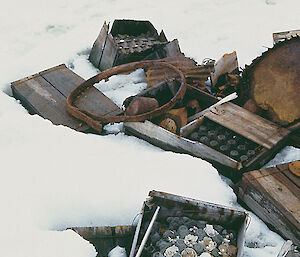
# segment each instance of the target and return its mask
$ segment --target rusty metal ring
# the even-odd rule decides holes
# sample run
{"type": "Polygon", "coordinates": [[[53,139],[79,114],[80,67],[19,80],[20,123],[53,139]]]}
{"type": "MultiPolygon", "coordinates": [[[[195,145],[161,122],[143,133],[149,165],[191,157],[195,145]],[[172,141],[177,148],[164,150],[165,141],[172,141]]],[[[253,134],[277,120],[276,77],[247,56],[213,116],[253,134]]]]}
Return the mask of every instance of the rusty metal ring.
{"type": "Polygon", "coordinates": [[[101,122],[105,124],[110,123],[121,122],[138,121],[142,121],[156,117],[166,112],[175,106],[175,104],[182,100],[185,94],[186,88],[186,83],[185,78],[182,72],[174,66],[170,64],[164,62],[158,61],[143,61],[139,62],[135,62],[114,67],[110,69],[106,70],[99,74],[89,79],[80,85],[71,92],[67,99],[67,109],[68,113],[78,119],[83,121],[93,128],[99,132],[103,131],[101,122]],[[133,116],[110,116],[96,115],[90,112],[82,110],[75,106],[74,105],[74,101],[83,94],[86,89],[92,87],[94,84],[99,82],[104,79],[108,79],[111,76],[126,72],[135,70],[139,68],[149,68],[152,67],[166,67],[174,71],[179,75],[181,84],[179,89],[173,98],[167,103],[159,107],[154,110],[141,114],[133,116]]]}

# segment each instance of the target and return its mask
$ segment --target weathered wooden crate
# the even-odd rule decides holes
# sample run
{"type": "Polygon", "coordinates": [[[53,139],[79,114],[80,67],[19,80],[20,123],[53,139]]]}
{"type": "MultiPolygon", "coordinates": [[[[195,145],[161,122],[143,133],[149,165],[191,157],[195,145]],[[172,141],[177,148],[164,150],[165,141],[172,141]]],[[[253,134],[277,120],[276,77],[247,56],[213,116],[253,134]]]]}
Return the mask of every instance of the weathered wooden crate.
{"type": "Polygon", "coordinates": [[[93,65],[101,70],[104,70],[121,64],[138,61],[159,59],[175,55],[181,52],[180,51],[178,40],[168,41],[163,31],[159,35],[152,24],[148,21],[124,20],[115,20],[110,31],[109,30],[109,26],[105,22],[96,40],[93,45],[89,58],[89,59],[93,65]]]}
{"type": "MultiPolygon", "coordinates": [[[[158,213],[156,220],[165,224],[168,217],[186,217],[195,220],[207,222],[209,224],[219,224],[224,226],[228,229],[231,229],[237,232],[237,257],[242,256],[246,231],[250,221],[250,219],[247,213],[224,206],[185,197],[157,191],[149,191],[149,197],[143,206],[139,222],[136,229],[131,250],[129,257],[135,256],[139,256],[140,249],[143,249],[143,243],[145,235],[147,236],[148,231],[146,229],[152,221],[151,221],[156,212],[158,213]]],[[[142,256],[150,256],[146,252],[142,252],[142,256]]]]}
{"type": "Polygon", "coordinates": [[[96,249],[97,253],[97,257],[107,257],[110,251],[117,246],[124,247],[127,253],[130,251],[131,246],[135,228],[134,226],[117,226],[113,227],[109,226],[102,227],[76,227],[70,228],[84,238],[86,240],[93,244],[96,249]]]}
{"type": "MultiPolygon", "coordinates": [[[[288,138],[290,131],[279,126],[232,103],[225,103],[212,110],[205,112],[201,118],[192,122],[186,126],[180,135],[175,134],[149,121],[141,122],[130,122],[124,123],[125,131],[129,134],[135,135],[147,141],[164,149],[182,153],[187,153],[200,158],[205,159],[211,162],[224,167],[228,167],[232,171],[224,171],[224,174],[233,178],[241,176],[241,172],[247,171],[262,167],[268,161],[284,146],[288,138]],[[239,138],[252,146],[254,152],[250,159],[245,160],[241,156],[233,157],[227,152],[219,149],[221,143],[214,147],[210,145],[211,140],[217,139],[217,136],[220,131],[231,134],[234,138],[239,138]],[[210,141],[205,143],[200,140],[196,140],[191,137],[192,133],[199,130],[201,125],[207,123],[213,124],[211,129],[216,131],[215,136],[210,137],[210,141]]],[[[188,86],[183,102],[188,102],[189,99],[196,99],[201,107],[206,108],[219,101],[212,96],[196,88],[188,86]]],[[[151,96],[151,89],[148,89],[145,96],[151,96]]]]}
{"type": "MultiPolygon", "coordinates": [[[[66,101],[69,94],[85,80],[70,70],[63,64],[57,66],[38,73],[20,80],[11,83],[12,92],[15,98],[20,100],[23,106],[32,114],[37,114],[57,125],[64,125],[81,132],[92,132],[92,129],[84,123],[67,114],[66,101]]],[[[85,93],[85,97],[80,97],[76,104],[76,105],[84,110],[103,115],[117,115],[122,113],[121,109],[97,89],[94,87],[90,87],[85,93]]]]}
{"type": "Polygon", "coordinates": [[[283,164],[275,167],[251,171],[243,174],[242,180],[237,185],[237,189],[238,197],[255,213],[281,235],[285,238],[292,240],[300,248],[300,178],[292,174],[289,170],[289,164],[283,164]]]}

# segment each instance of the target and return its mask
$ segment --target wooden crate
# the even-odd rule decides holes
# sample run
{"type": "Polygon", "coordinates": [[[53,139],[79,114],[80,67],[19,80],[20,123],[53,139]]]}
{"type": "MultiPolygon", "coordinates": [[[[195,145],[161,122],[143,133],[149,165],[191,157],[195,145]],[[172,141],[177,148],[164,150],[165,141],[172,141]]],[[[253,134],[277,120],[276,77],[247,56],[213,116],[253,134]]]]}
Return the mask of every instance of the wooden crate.
{"type": "MultiPolygon", "coordinates": [[[[276,124],[250,112],[239,106],[228,102],[217,107],[203,114],[204,118],[193,121],[181,129],[181,135],[177,135],[149,121],[141,122],[128,122],[124,123],[125,131],[129,134],[137,136],[147,141],[164,149],[182,153],[187,153],[207,160],[218,166],[223,165],[220,170],[227,176],[234,178],[240,178],[242,172],[260,168],[267,162],[286,144],[290,131],[277,125],[276,124]],[[192,132],[197,131],[200,125],[208,121],[215,124],[216,129],[228,130],[232,133],[256,145],[255,148],[255,156],[245,162],[238,159],[231,158],[228,154],[199,141],[192,140],[190,136],[192,132]]],[[[195,99],[206,108],[217,102],[217,99],[210,95],[196,88],[188,86],[183,102],[186,102],[191,99],[195,99]]],[[[151,88],[146,91],[148,97],[151,88]]]]}
{"type": "MultiPolygon", "coordinates": [[[[185,197],[163,192],[153,190],[149,192],[149,198],[144,202],[142,210],[142,215],[140,215],[138,224],[141,223],[141,226],[137,225],[133,242],[131,253],[136,252],[141,246],[141,242],[145,235],[146,230],[155,212],[159,209],[156,221],[158,221],[162,224],[167,224],[167,217],[187,217],[195,221],[203,221],[209,224],[218,224],[223,226],[230,230],[234,230],[237,235],[237,257],[241,257],[243,252],[246,231],[249,225],[250,219],[248,213],[225,206],[185,197]]],[[[142,256],[149,256],[149,254],[141,255],[142,256]]],[[[150,231],[153,232],[153,226],[150,231]]]]}
{"type": "Polygon", "coordinates": [[[292,174],[289,170],[289,164],[284,164],[274,167],[251,171],[243,174],[242,180],[237,185],[238,197],[255,213],[265,222],[270,225],[281,235],[285,238],[292,240],[299,248],[300,246],[300,178],[292,174]]]}
{"type": "Polygon", "coordinates": [[[113,227],[107,226],[102,227],[76,227],[70,228],[74,231],[91,243],[95,246],[97,253],[97,257],[107,257],[109,252],[115,247],[119,245],[120,247],[124,247],[127,253],[129,253],[135,229],[135,226],[117,226],[113,227]]]}
{"type": "MultiPolygon", "coordinates": [[[[63,64],[57,66],[38,73],[20,80],[11,83],[11,86],[14,97],[20,100],[23,106],[32,114],[37,114],[57,125],[64,125],[81,132],[89,132],[93,130],[84,123],[69,115],[66,108],[66,99],[71,92],[85,80],[70,70],[63,64]]],[[[78,108],[101,115],[117,115],[122,113],[121,109],[107,97],[94,87],[92,87],[85,92],[85,96],[80,98],[75,104],[78,108]]]]}

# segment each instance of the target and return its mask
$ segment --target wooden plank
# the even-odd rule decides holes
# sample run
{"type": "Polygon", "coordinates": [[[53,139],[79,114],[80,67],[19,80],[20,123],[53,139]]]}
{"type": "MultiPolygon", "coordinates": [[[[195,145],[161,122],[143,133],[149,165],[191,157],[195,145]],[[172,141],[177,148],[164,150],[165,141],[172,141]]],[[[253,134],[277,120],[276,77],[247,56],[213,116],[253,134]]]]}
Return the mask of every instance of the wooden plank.
{"type": "MultiPolygon", "coordinates": [[[[37,114],[51,121],[57,125],[64,125],[76,130],[84,132],[91,130],[89,126],[69,115],[66,110],[66,97],[78,86],[85,80],[70,70],[63,64],[62,64],[12,83],[12,88],[15,95],[32,114],[37,114]]],[[[97,115],[118,115],[123,112],[120,108],[101,92],[93,86],[86,91],[87,92],[74,103],[79,108],[85,111],[91,112],[97,115]]]]}
{"type": "Polygon", "coordinates": [[[291,30],[289,31],[273,33],[273,40],[274,44],[275,44],[283,40],[288,39],[289,39],[296,36],[300,36],[300,30],[291,30]]]}
{"type": "Polygon", "coordinates": [[[273,147],[286,136],[289,134],[289,130],[282,128],[271,122],[266,120],[261,117],[250,112],[234,104],[230,103],[226,103],[222,105],[217,107],[215,112],[214,110],[206,113],[205,112],[205,116],[210,119],[234,131],[268,149],[270,149],[273,147]]]}
{"type": "Polygon", "coordinates": [[[300,189],[282,173],[285,171],[286,165],[279,167],[273,167],[244,173],[242,180],[238,185],[239,190],[238,195],[250,208],[254,212],[267,223],[272,225],[282,235],[286,238],[292,239],[296,244],[300,245],[300,207],[299,203],[300,195],[300,189]]]}
{"type": "Polygon", "coordinates": [[[295,244],[300,245],[300,240],[298,239],[300,235],[299,232],[289,221],[269,200],[265,198],[264,194],[260,191],[256,189],[253,185],[243,178],[241,183],[239,186],[239,190],[238,194],[239,198],[243,200],[252,211],[258,216],[266,223],[272,226],[272,228],[276,230],[279,234],[288,239],[292,239],[295,244]],[[243,189],[246,188],[246,190],[243,189]]]}
{"type": "Polygon", "coordinates": [[[109,35],[107,36],[104,48],[100,62],[99,67],[99,69],[104,70],[108,69],[112,67],[113,67],[116,57],[118,48],[117,47],[111,34],[107,34],[109,35]]]}
{"type": "Polygon", "coordinates": [[[299,188],[300,188],[300,178],[296,176],[289,171],[289,164],[291,163],[285,163],[287,164],[282,164],[277,166],[277,167],[281,172],[282,170],[282,174],[283,174],[293,183],[299,188]]]}
{"type": "Polygon", "coordinates": [[[76,130],[80,131],[84,131],[88,129],[88,126],[85,125],[80,121],[70,116],[67,112],[66,107],[66,103],[65,99],[51,84],[41,77],[36,76],[33,78],[25,81],[21,83],[13,84],[12,85],[13,90],[16,97],[21,98],[20,100],[24,102],[31,107],[33,111],[41,116],[46,119],[49,119],[53,124],[58,125],[64,125],[76,130]]]}
{"type": "MultiPolygon", "coordinates": [[[[97,115],[118,115],[124,112],[111,100],[96,88],[92,87],[85,91],[83,96],[77,99],[74,103],[77,107],[85,111],[91,112],[97,115]]],[[[55,71],[50,71],[40,74],[49,82],[60,92],[67,98],[68,96],[76,87],[84,82],[84,79],[79,76],[70,70],[66,67],[62,67],[59,72],[55,71]]]]}
{"type": "Polygon", "coordinates": [[[67,98],[70,93],[78,86],[84,82],[85,80],[70,70],[64,65],[60,65],[60,69],[43,71],[44,72],[40,72],[40,75],[54,87],[66,98],[67,98]]]}
{"type": "Polygon", "coordinates": [[[97,89],[93,87],[88,89],[87,89],[84,94],[79,98],[74,101],[74,105],[81,109],[85,111],[88,111],[96,115],[111,115],[109,116],[122,114],[123,112],[115,103],[103,94],[97,89]]]}
{"type": "Polygon", "coordinates": [[[194,156],[210,160],[238,170],[242,168],[238,162],[223,154],[203,144],[196,142],[190,140],[176,135],[154,124],[149,121],[143,122],[128,122],[124,123],[125,130],[131,134],[133,134],[150,142],[155,145],[156,145],[165,149],[172,150],[178,152],[188,153],[194,156]]]}
{"type": "Polygon", "coordinates": [[[103,25],[97,38],[93,45],[92,49],[89,56],[89,59],[94,66],[98,68],[99,68],[100,62],[102,56],[105,43],[106,37],[108,34],[109,28],[105,21],[103,25]]]}
{"type": "MultiPolygon", "coordinates": [[[[286,184],[286,180],[279,181],[278,178],[283,180],[283,177],[278,173],[271,176],[266,176],[259,178],[256,180],[268,193],[270,197],[274,199],[279,205],[279,203],[284,205],[282,207],[280,206],[281,211],[287,215],[291,214],[292,215],[293,215],[296,221],[300,220],[300,209],[299,200],[300,190],[291,189],[291,184],[288,180],[287,186],[286,184]],[[298,195],[297,193],[298,190],[298,195]]],[[[300,230],[300,225],[298,221],[298,227],[300,230]]]]}

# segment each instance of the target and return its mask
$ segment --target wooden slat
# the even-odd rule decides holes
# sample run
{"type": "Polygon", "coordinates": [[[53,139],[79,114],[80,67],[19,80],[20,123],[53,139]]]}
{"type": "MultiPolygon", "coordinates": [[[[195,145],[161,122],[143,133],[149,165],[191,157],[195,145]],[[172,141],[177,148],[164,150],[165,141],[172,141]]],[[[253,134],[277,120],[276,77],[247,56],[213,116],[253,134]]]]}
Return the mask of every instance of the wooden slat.
{"type": "Polygon", "coordinates": [[[300,36],[300,30],[293,30],[289,31],[273,33],[273,38],[274,44],[279,43],[277,42],[284,40],[292,38],[290,37],[300,36]]]}
{"type": "Polygon", "coordinates": [[[98,68],[99,66],[102,55],[102,53],[105,43],[106,37],[108,33],[109,29],[105,21],[104,24],[101,29],[101,30],[96,40],[93,45],[92,49],[90,53],[89,59],[94,66],[98,68]]]}
{"type": "MultiPolygon", "coordinates": [[[[57,125],[64,125],[82,132],[86,132],[90,130],[90,127],[69,115],[66,110],[66,99],[71,92],[85,80],[70,70],[63,64],[62,64],[12,83],[12,88],[16,98],[20,99],[24,106],[27,107],[32,114],[37,114],[51,121],[57,125]]],[[[91,112],[97,115],[118,115],[122,113],[122,110],[94,86],[86,91],[86,93],[75,102],[76,106],[85,111],[91,112]]]]}
{"type": "MultiPolygon", "coordinates": [[[[297,196],[297,191],[293,192],[291,188],[291,183],[285,180],[279,181],[278,178],[282,178],[279,173],[272,175],[264,176],[255,180],[268,192],[270,198],[274,199],[278,203],[276,203],[279,208],[286,215],[293,215],[296,221],[300,219],[300,211],[299,198],[297,196]]],[[[254,171],[250,174],[252,175],[258,171],[254,171]]],[[[300,225],[298,221],[298,226],[300,230],[300,225]]],[[[300,195],[300,191],[298,188],[298,192],[300,195]]]]}
{"type": "Polygon", "coordinates": [[[93,87],[88,89],[87,89],[84,94],[84,95],[77,99],[74,103],[77,107],[83,110],[91,112],[97,115],[118,115],[124,112],[111,100],[103,94],[97,89],[93,87]]]}
{"type": "MultiPolygon", "coordinates": [[[[95,87],[92,87],[85,91],[84,95],[76,100],[74,104],[79,108],[85,111],[91,112],[97,115],[118,115],[123,112],[118,106],[95,87]]],[[[40,74],[48,81],[60,92],[66,97],[74,90],[74,88],[84,82],[84,79],[79,76],[67,68],[66,67],[62,67],[59,72],[55,71],[55,75],[53,71],[45,73],[40,74]]]]}
{"type": "Polygon", "coordinates": [[[300,238],[300,200],[300,188],[283,173],[286,172],[287,165],[280,165],[278,166],[244,173],[242,180],[239,184],[239,197],[261,218],[267,223],[272,225],[279,233],[285,237],[293,240],[298,245],[300,245],[299,236],[300,238]]]}
{"type": "Polygon", "coordinates": [[[66,99],[70,93],[74,90],[74,88],[83,83],[85,80],[70,70],[65,66],[60,66],[60,69],[54,70],[50,70],[42,72],[40,72],[40,75],[46,80],[61,93],[63,94],[66,99]]]}
{"type": "Polygon", "coordinates": [[[178,152],[188,153],[195,156],[213,161],[218,162],[224,165],[238,170],[243,167],[238,164],[238,162],[223,154],[203,144],[196,142],[190,140],[176,135],[148,121],[143,122],[129,122],[123,123],[126,131],[146,140],[153,144],[168,150],[172,150],[178,152]]]}
{"type": "Polygon", "coordinates": [[[15,86],[13,83],[12,87],[17,98],[20,96],[25,103],[31,106],[33,111],[41,116],[46,119],[49,119],[53,123],[57,125],[64,125],[76,130],[80,131],[84,131],[88,129],[87,125],[83,126],[82,122],[70,116],[69,115],[66,110],[66,103],[65,99],[51,84],[41,77],[37,76],[33,78],[17,84],[15,86]]]}
{"type": "Polygon", "coordinates": [[[259,116],[252,113],[234,104],[230,103],[226,103],[222,105],[217,107],[217,111],[212,110],[212,111],[206,113],[205,116],[210,119],[226,127],[267,148],[267,149],[271,149],[273,147],[286,136],[290,133],[288,130],[280,127],[269,121],[264,119],[259,116]]]}

